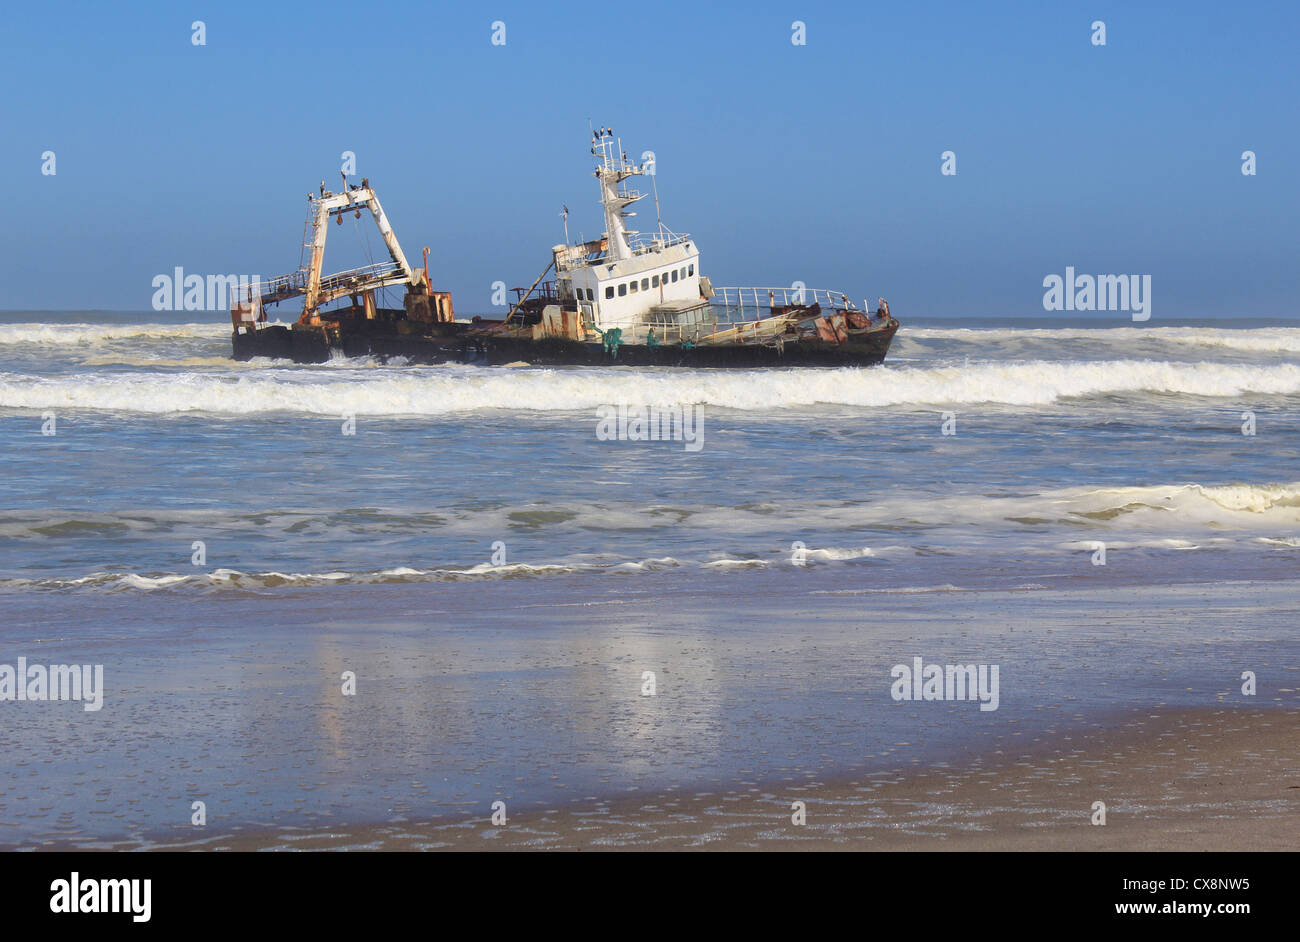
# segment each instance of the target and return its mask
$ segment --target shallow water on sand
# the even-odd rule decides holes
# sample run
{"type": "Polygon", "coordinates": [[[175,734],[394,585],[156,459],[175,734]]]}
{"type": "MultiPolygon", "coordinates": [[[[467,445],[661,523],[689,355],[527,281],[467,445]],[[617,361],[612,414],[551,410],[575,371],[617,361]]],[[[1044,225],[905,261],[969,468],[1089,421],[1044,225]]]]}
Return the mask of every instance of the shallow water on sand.
{"type": "Polygon", "coordinates": [[[146,609],[121,594],[97,601],[82,593],[27,599],[13,611],[17,623],[58,626],[6,634],[32,661],[105,663],[105,707],[90,713],[73,703],[6,704],[6,765],[0,777],[4,844],[127,839],[145,844],[213,838],[242,829],[299,827],[310,833],[354,823],[488,818],[495,800],[518,812],[621,797],[693,794],[758,783],[772,790],[897,769],[966,768],[979,759],[1034,754],[1070,730],[1122,725],[1132,712],[1235,704],[1296,710],[1300,675],[1296,659],[1299,606],[1294,582],[1062,588],[1050,575],[1041,589],[863,593],[840,568],[806,572],[708,574],[683,590],[670,573],[590,588],[571,576],[547,592],[522,579],[483,588],[462,583],[283,588],[274,607],[254,593],[158,594],[146,609]],[[981,710],[981,701],[894,701],[894,668],[918,657],[926,663],[998,665],[996,710],[981,710]],[[206,802],[207,828],[190,827],[191,802],[206,802]],[[1241,670],[1257,672],[1259,695],[1241,695],[1241,670]],[[345,670],[357,675],[356,697],[340,695],[345,670]],[[654,673],[654,696],[645,696],[646,671],[654,673]]]}

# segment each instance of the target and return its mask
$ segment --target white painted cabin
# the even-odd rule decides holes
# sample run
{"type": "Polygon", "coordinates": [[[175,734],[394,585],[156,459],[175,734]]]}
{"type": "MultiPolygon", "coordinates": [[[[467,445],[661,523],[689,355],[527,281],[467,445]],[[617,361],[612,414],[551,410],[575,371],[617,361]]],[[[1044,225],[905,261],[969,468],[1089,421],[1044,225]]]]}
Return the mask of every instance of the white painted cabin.
{"type": "Polygon", "coordinates": [[[602,129],[593,135],[592,153],[601,159],[594,172],[600,184],[606,227],[603,239],[571,246],[554,246],[557,297],[564,306],[576,303],[584,322],[603,331],[621,327],[626,343],[643,337],[652,325],[700,323],[706,319],[712,288],[699,271],[699,250],[689,236],[673,234],[659,222],[656,234],[648,238],[627,227],[628,207],[648,194],[625,188],[622,182],[633,176],[653,174],[653,169],[630,163],[610,129],[602,129]]]}

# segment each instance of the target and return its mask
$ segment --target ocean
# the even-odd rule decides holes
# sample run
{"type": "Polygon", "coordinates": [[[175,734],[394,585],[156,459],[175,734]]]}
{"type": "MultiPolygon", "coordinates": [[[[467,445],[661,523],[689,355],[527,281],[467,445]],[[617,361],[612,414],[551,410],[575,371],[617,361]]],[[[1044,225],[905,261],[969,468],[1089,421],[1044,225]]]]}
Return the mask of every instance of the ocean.
{"type": "Polygon", "coordinates": [[[0,316],[0,663],[102,664],[103,705],[0,700],[0,845],[151,846],[263,828],[314,834],[348,823],[488,821],[494,800],[516,808],[821,780],[900,767],[940,768],[1159,706],[1195,708],[1234,699],[1293,707],[1300,682],[1300,328],[1285,320],[1153,321],[1141,326],[1097,318],[903,320],[886,365],[867,369],[738,371],[442,366],[340,359],[316,366],[231,361],[229,323],[158,314],[8,312],[0,316]],[[998,708],[894,697],[895,665],[999,665],[998,708]],[[610,440],[599,434],[599,409],[624,404],[693,407],[700,440],[610,440]],[[1243,694],[1242,672],[1258,674],[1259,693],[1243,694]]]}

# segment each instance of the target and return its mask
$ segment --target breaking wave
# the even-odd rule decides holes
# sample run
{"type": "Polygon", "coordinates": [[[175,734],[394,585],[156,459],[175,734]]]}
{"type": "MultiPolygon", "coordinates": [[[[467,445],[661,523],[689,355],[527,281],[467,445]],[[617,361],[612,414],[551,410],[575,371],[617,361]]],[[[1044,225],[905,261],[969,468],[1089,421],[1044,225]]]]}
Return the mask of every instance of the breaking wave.
{"type": "MultiPolygon", "coordinates": [[[[40,540],[142,538],[206,532],[256,534],[272,541],[304,536],[334,543],[349,538],[422,536],[437,532],[439,540],[497,532],[701,533],[761,539],[775,531],[792,534],[864,529],[891,532],[969,526],[986,530],[998,524],[1009,529],[1067,524],[1074,533],[1080,526],[1164,531],[1177,526],[1204,527],[1207,535],[1237,530],[1277,529],[1289,539],[1300,526],[1300,483],[1204,485],[1191,483],[1135,487],[1065,488],[1034,494],[891,492],[857,500],[793,498],[736,505],[686,502],[649,504],[635,500],[553,501],[500,505],[344,507],[323,510],[292,506],[235,510],[161,508],[115,511],[0,510],[0,539],[40,540]]],[[[874,550],[860,546],[805,548],[808,560],[834,561],[872,556],[874,550]]]]}
{"type": "Polygon", "coordinates": [[[449,415],[479,410],[548,411],[589,411],[606,403],[695,403],[727,409],[771,411],[824,404],[869,407],[980,404],[1042,406],[1078,397],[1166,394],[1228,398],[1251,394],[1300,394],[1300,364],[1259,365],[1125,360],[1082,362],[1037,361],[946,366],[716,372],[605,368],[500,370],[466,367],[389,370],[264,370],[236,375],[147,372],[46,377],[0,372],[0,408],[39,409],[55,408],[134,413],[202,413],[242,415],[287,411],[317,415],[449,415]]]}
{"type": "MultiPolygon", "coordinates": [[[[272,571],[250,572],[224,568],[206,572],[181,574],[171,573],[97,572],[80,578],[0,578],[0,590],[44,589],[49,590],[94,589],[113,591],[153,591],[171,589],[230,589],[251,591],[336,585],[462,582],[533,578],[584,573],[618,574],[657,571],[687,565],[671,556],[602,566],[579,563],[489,565],[485,564],[464,568],[421,569],[402,566],[373,571],[285,572],[272,571]]],[[[710,568],[725,568],[725,563],[771,565],[765,561],[724,559],[694,565],[710,568]]]]}
{"type": "MultiPolygon", "coordinates": [[[[998,545],[1044,558],[1095,550],[1097,538],[1114,550],[1128,549],[1161,553],[1260,547],[1271,553],[1294,554],[1300,547],[1300,484],[1177,484],[1141,487],[1068,488],[1037,494],[894,494],[855,502],[795,499],[742,506],[694,505],[649,508],[629,502],[548,505],[550,539],[564,530],[587,531],[596,526],[645,534],[648,529],[672,535],[625,553],[581,553],[496,566],[486,564],[366,569],[349,562],[332,563],[346,568],[312,571],[310,544],[299,544],[296,561],[274,569],[275,549],[254,549],[266,570],[220,568],[206,572],[95,572],[79,578],[28,570],[0,579],[0,590],[116,590],[201,589],[272,590],[286,587],[546,578],[576,574],[608,576],[678,570],[685,572],[739,572],[785,568],[795,562],[791,540],[804,533],[820,535],[820,544],[801,547],[803,565],[891,564],[932,554],[937,541],[945,555],[988,554],[998,545]],[[655,544],[674,555],[644,555],[655,544]]],[[[77,514],[24,511],[0,511],[0,537],[20,541],[115,540],[126,535],[153,536],[175,543],[172,534],[221,523],[227,539],[241,532],[272,548],[290,534],[311,533],[336,561],[353,546],[361,550],[378,536],[436,532],[447,548],[449,533],[503,532],[522,513],[517,506],[491,508],[387,509],[248,511],[232,518],[219,511],[163,510],[149,512],[77,514]]],[[[407,558],[425,555],[414,547],[407,558]]]]}
{"type": "Polygon", "coordinates": [[[228,339],[231,332],[230,323],[212,323],[162,324],[55,324],[27,323],[0,325],[0,346],[23,344],[84,346],[115,341],[132,341],[136,342],[228,339]]]}
{"type": "Polygon", "coordinates": [[[1259,328],[1245,329],[1191,327],[1142,327],[1072,328],[990,328],[968,327],[935,328],[907,327],[897,336],[900,342],[908,339],[965,342],[976,344],[1000,343],[1078,341],[1126,345],[1146,343],[1165,343],[1181,347],[1191,346],[1264,353],[1300,353],[1300,327],[1259,328]]]}

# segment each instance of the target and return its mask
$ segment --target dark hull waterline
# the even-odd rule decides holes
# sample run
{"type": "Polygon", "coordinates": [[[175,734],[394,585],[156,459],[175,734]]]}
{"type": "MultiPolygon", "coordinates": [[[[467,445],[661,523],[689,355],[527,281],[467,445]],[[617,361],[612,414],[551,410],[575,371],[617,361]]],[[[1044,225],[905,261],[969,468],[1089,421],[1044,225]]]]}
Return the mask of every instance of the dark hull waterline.
{"type": "Polygon", "coordinates": [[[291,327],[275,325],[233,334],[233,356],[237,361],[261,357],[284,359],[306,364],[325,362],[336,356],[371,357],[384,361],[399,357],[412,364],[469,363],[492,366],[520,363],[545,366],[644,366],[703,368],[741,368],[806,366],[833,367],[874,365],[884,361],[898,323],[849,334],[846,340],[837,343],[814,337],[784,337],[777,341],[700,345],[668,345],[620,344],[612,352],[603,344],[548,337],[539,339],[500,335],[478,324],[346,319],[320,326],[295,325],[291,327]]]}

